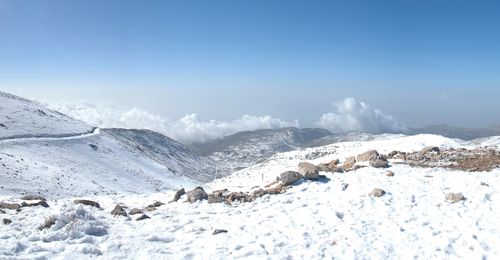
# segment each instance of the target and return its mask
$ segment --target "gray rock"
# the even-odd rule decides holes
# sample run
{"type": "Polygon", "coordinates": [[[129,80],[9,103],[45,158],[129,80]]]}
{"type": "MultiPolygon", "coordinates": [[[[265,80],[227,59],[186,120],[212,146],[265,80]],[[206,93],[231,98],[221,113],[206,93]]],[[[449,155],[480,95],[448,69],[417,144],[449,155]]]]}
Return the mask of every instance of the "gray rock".
{"type": "Polygon", "coordinates": [[[33,200],[46,201],[46,198],[40,195],[26,195],[22,197],[21,196],[21,200],[33,200]]]}
{"type": "Polygon", "coordinates": [[[155,201],[154,203],[147,206],[147,207],[151,207],[155,208],[159,207],[163,205],[165,205],[165,204],[159,201],[155,201]]]}
{"type": "Polygon", "coordinates": [[[367,167],[363,165],[355,165],[348,171],[355,171],[362,168],[363,168],[367,167]]]}
{"type": "Polygon", "coordinates": [[[143,214],[141,213],[143,213],[142,210],[141,210],[137,208],[134,208],[129,211],[129,215],[143,214]]]}
{"type": "Polygon", "coordinates": [[[353,156],[347,158],[346,159],[343,165],[343,169],[346,171],[347,171],[353,167],[355,165],[356,161],[355,157],[353,156]]]}
{"type": "Polygon", "coordinates": [[[12,220],[5,218],[3,220],[3,224],[8,225],[12,223],[12,220]]]}
{"type": "Polygon", "coordinates": [[[215,229],[212,234],[215,235],[222,233],[226,233],[229,231],[222,229],[215,229]]]}
{"type": "Polygon", "coordinates": [[[136,219],[136,221],[142,221],[140,220],[150,219],[150,217],[148,215],[144,214],[143,215],[136,219]]]}
{"type": "Polygon", "coordinates": [[[206,200],[208,199],[208,195],[204,190],[202,187],[196,187],[196,188],[188,192],[187,193],[187,201],[191,203],[198,201],[206,200]]]}
{"type": "Polygon", "coordinates": [[[185,189],[183,188],[181,189],[176,191],[176,192],[173,199],[169,202],[177,202],[180,198],[182,195],[186,194],[185,189]]]}
{"type": "Polygon", "coordinates": [[[392,171],[388,171],[386,174],[386,176],[391,177],[393,177],[395,175],[392,171]]]}
{"type": "Polygon", "coordinates": [[[375,158],[370,160],[369,163],[370,166],[376,168],[385,168],[389,166],[388,162],[382,159],[375,158]]]}
{"type": "Polygon", "coordinates": [[[0,209],[0,214],[5,214],[6,212],[4,210],[0,209]]]}
{"type": "Polygon", "coordinates": [[[445,198],[449,201],[453,203],[454,203],[465,200],[465,198],[463,194],[461,193],[455,193],[449,192],[451,193],[446,194],[445,198]]]}
{"type": "Polygon", "coordinates": [[[369,150],[369,151],[359,154],[356,156],[356,160],[357,162],[364,161],[370,161],[370,160],[378,157],[379,155],[379,153],[375,150],[369,150]]]}
{"type": "Polygon", "coordinates": [[[115,216],[122,216],[127,217],[127,214],[124,208],[118,204],[117,204],[113,210],[111,212],[112,215],[115,216]]]}
{"type": "Polygon", "coordinates": [[[383,190],[378,188],[374,188],[369,194],[369,196],[378,197],[380,197],[384,195],[385,194],[387,193],[383,190]]]}
{"type": "Polygon", "coordinates": [[[290,185],[303,178],[303,176],[297,172],[293,171],[286,171],[282,173],[281,172],[280,177],[282,184],[287,186],[290,185]]]}
{"type": "Polygon", "coordinates": [[[41,201],[34,203],[30,203],[22,202],[21,205],[23,207],[32,207],[41,206],[45,208],[48,208],[49,206],[47,202],[45,201],[41,201]]]}
{"type": "Polygon", "coordinates": [[[312,164],[307,162],[302,162],[298,164],[298,171],[305,179],[310,180],[317,180],[319,177],[319,172],[315,165],[312,164]]]}
{"type": "Polygon", "coordinates": [[[96,201],[86,200],[74,200],[75,205],[76,204],[79,204],[95,207],[100,209],[100,207],[99,203],[95,202],[96,201]]]}
{"type": "Polygon", "coordinates": [[[21,208],[21,205],[16,203],[10,203],[0,202],[0,208],[13,210],[17,210],[21,208]]]}
{"type": "Polygon", "coordinates": [[[209,204],[218,203],[222,203],[225,199],[224,193],[228,192],[227,191],[227,189],[223,189],[225,190],[220,190],[214,191],[210,194],[208,196],[208,202],[209,204]]]}

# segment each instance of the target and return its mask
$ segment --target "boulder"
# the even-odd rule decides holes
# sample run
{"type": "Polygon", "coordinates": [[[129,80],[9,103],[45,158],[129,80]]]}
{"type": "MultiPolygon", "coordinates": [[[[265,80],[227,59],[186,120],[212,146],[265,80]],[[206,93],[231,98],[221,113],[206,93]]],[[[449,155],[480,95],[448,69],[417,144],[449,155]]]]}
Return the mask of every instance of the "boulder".
{"type": "Polygon", "coordinates": [[[156,208],[161,206],[164,205],[165,205],[165,204],[159,201],[155,201],[154,203],[147,206],[148,207],[152,207],[156,208]]]}
{"type": "Polygon", "coordinates": [[[181,190],[177,190],[174,196],[174,198],[169,202],[177,202],[180,198],[182,195],[186,194],[185,189],[183,188],[179,189],[181,190]]]}
{"type": "Polygon", "coordinates": [[[378,157],[379,155],[379,153],[375,150],[369,150],[369,151],[359,154],[355,158],[357,162],[364,161],[370,161],[370,160],[378,157]]]}
{"type": "Polygon", "coordinates": [[[196,187],[196,188],[188,192],[187,193],[187,201],[191,203],[198,201],[206,200],[208,199],[208,195],[204,190],[202,187],[196,187]]]}
{"type": "Polygon", "coordinates": [[[113,210],[111,212],[112,215],[115,216],[122,216],[127,217],[127,214],[125,210],[121,205],[117,204],[113,210]]]}
{"type": "Polygon", "coordinates": [[[251,196],[245,193],[241,192],[232,192],[226,196],[225,201],[229,204],[231,204],[236,201],[243,202],[250,202],[251,200],[251,196]]]}
{"type": "Polygon", "coordinates": [[[385,160],[377,158],[369,160],[369,164],[370,166],[376,168],[385,168],[389,166],[388,162],[385,160]]]}
{"type": "Polygon", "coordinates": [[[8,225],[12,223],[12,220],[5,218],[3,220],[3,224],[8,225]]]}
{"type": "Polygon", "coordinates": [[[393,175],[395,174],[391,171],[388,171],[386,174],[386,176],[391,177],[395,176],[393,175]]]}
{"type": "Polygon", "coordinates": [[[302,162],[298,164],[298,171],[305,179],[310,180],[317,180],[319,177],[319,172],[315,165],[312,164],[307,162],[302,162]]]}
{"type": "Polygon", "coordinates": [[[363,165],[355,165],[348,171],[355,171],[362,168],[363,168],[367,167],[363,165]]]}
{"type": "Polygon", "coordinates": [[[143,215],[136,219],[136,221],[142,221],[140,220],[150,219],[150,217],[148,215],[144,214],[143,215]]]}
{"type": "Polygon", "coordinates": [[[355,157],[353,156],[347,158],[346,159],[342,167],[344,170],[345,171],[346,171],[350,169],[355,165],[356,161],[355,157]]]}
{"type": "Polygon", "coordinates": [[[17,210],[21,208],[21,205],[16,203],[12,203],[0,202],[0,209],[4,209],[17,210]]]}
{"type": "Polygon", "coordinates": [[[4,210],[0,209],[0,214],[5,214],[6,212],[4,210]]]}
{"type": "Polygon", "coordinates": [[[100,209],[100,207],[99,203],[95,202],[96,201],[86,200],[74,200],[75,205],[76,204],[79,204],[95,207],[99,209],[100,209]]]}
{"type": "Polygon", "coordinates": [[[380,197],[384,195],[385,194],[387,193],[383,190],[378,188],[374,188],[369,194],[369,196],[376,197],[380,197]]]}
{"type": "Polygon", "coordinates": [[[280,177],[281,183],[286,186],[290,185],[301,179],[302,179],[303,176],[299,173],[294,171],[286,171],[282,173],[281,172],[280,177]]]}
{"type": "Polygon", "coordinates": [[[141,213],[143,213],[142,210],[141,210],[137,208],[134,208],[129,211],[129,215],[143,214],[141,213]]]}
{"type": "Polygon", "coordinates": [[[281,194],[285,192],[286,190],[286,186],[283,184],[278,184],[276,187],[267,189],[265,190],[266,194],[274,195],[279,194],[281,194]]]}
{"type": "Polygon", "coordinates": [[[454,203],[465,200],[465,198],[463,194],[461,193],[455,193],[449,192],[451,193],[446,194],[445,198],[449,201],[453,203],[454,203]]]}

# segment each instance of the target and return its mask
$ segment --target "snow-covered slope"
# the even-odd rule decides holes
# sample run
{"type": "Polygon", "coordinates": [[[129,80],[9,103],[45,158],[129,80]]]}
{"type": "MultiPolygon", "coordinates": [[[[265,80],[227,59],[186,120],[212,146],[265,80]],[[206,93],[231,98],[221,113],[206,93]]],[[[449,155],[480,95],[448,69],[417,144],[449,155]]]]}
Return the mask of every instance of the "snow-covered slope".
{"type": "Polygon", "coordinates": [[[39,103],[6,93],[0,91],[0,141],[11,138],[30,137],[60,137],[77,135],[92,132],[94,128],[82,122],[52,110],[48,109],[39,103]]]}
{"type": "MultiPolygon", "coordinates": [[[[326,178],[320,181],[305,181],[289,187],[284,194],[266,195],[252,202],[228,204],[209,204],[205,201],[189,204],[182,198],[178,202],[168,203],[146,213],[151,218],[136,222],[137,215],[126,217],[110,215],[111,210],[119,203],[129,208],[143,208],[155,201],[167,202],[174,196],[173,192],[143,195],[94,196],[89,198],[99,202],[103,210],[74,204],[71,199],[48,200],[49,208],[36,207],[24,208],[19,212],[8,210],[0,217],[10,219],[12,223],[0,226],[0,258],[67,258],[140,259],[144,258],[165,259],[401,259],[494,259],[500,258],[500,206],[500,168],[487,172],[467,172],[434,168],[416,168],[391,161],[391,170],[396,174],[392,177],[385,176],[387,170],[369,167],[346,173],[325,173],[326,178]],[[463,193],[467,200],[454,203],[444,200],[448,192],[463,193]],[[381,188],[387,192],[383,197],[374,197],[367,195],[374,188],[381,188]],[[37,228],[49,218],[56,220],[54,226],[41,231],[37,228]],[[212,235],[215,229],[223,229],[228,232],[212,235]]],[[[279,154],[265,163],[245,170],[205,186],[208,191],[221,188],[248,190],[265,185],[283,170],[296,169],[298,162],[320,155],[314,162],[327,162],[334,158],[342,159],[373,148],[385,153],[395,150],[411,152],[429,146],[438,146],[442,148],[474,148],[486,145],[499,148],[499,138],[484,139],[479,142],[464,142],[432,135],[396,136],[365,142],[349,142],[279,154]]],[[[3,197],[3,201],[19,202],[19,197],[3,197]]]]}
{"type": "Polygon", "coordinates": [[[59,113],[47,109],[38,103],[8,94],[0,93],[0,137],[0,194],[16,195],[30,193],[41,194],[50,198],[104,194],[129,193],[150,193],[185,186],[189,187],[212,179],[214,170],[211,161],[201,157],[184,146],[160,134],[149,131],[112,129],[106,130],[97,129],[59,113]]]}

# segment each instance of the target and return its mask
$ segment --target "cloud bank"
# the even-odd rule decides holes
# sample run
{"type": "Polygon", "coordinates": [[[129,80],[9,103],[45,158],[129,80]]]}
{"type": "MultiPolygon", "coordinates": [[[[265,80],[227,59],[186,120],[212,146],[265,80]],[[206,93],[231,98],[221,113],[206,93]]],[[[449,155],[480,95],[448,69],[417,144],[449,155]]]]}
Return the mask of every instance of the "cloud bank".
{"type": "Polygon", "coordinates": [[[399,123],[393,116],[385,114],[383,112],[353,98],[347,98],[345,99],[334,103],[334,112],[324,113],[316,124],[318,126],[329,130],[335,133],[354,132],[362,132],[378,134],[383,133],[388,133],[403,132],[407,130],[405,126],[399,123]]]}
{"type": "MultiPolygon", "coordinates": [[[[176,140],[186,144],[216,139],[242,131],[249,131],[261,129],[274,129],[293,126],[299,127],[299,120],[287,121],[267,115],[260,116],[246,115],[232,121],[202,120],[197,113],[188,114],[181,118],[174,120],[160,116],[138,108],[126,109],[113,105],[105,104],[96,104],[89,102],[81,101],[76,103],[62,103],[48,104],[49,108],[56,110],[92,125],[103,128],[124,128],[147,129],[159,132],[176,140]]],[[[334,103],[334,112],[324,113],[314,125],[329,130],[335,133],[359,132],[374,133],[386,133],[405,132],[406,128],[398,122],[395,118],[380,111],[363,102],[358,101],[353,98],[348,98],[334,103]]]]}
{"type": "Polygon", "coordinates": [[[262,116],[244,115],[240,118],[230,121],[224,121],[212,120],[204,121],[195,113],[186,115],[180,119],[172,120],[163,117],[138,108],[134,108],[127,110],[114,105],[99,105],[83,101],[76,103],[62,103],[48,104],[49,108],[53,109],[85,122],[91,125],[103,128],[124,128],[147,129],[159,132],[168,136],[176,140],[186,144],[216,139],[242,131],[249,131],[261,129],[273,129],[293,126],[294,127],[299,127],[299,120],[289,121],[283,120],[266,115],[262,116]]]}

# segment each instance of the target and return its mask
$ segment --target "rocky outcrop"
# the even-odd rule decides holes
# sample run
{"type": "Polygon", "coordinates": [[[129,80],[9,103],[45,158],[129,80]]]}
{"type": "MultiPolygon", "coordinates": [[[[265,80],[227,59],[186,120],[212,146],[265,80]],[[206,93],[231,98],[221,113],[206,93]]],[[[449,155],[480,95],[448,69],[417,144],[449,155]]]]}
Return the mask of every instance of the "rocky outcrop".
{"type": "Polygon", "coordinates": [[[43,206],[41,207],[47,208],[49,207],[48,203],[44,200],[34,203],[29,203],[23,202],[21,203],[21,207],[30,207],[43,206]]]}
{"type": "Polygon", "coordinates": [[[0,209],[6,209],[15,210],[19,210],[21,207],[21,205],[16,203],[12,203],[0,202],[0,209]]]}
{"type": "Polygon", "coordinates": [[[187,193],[187,201],[191,203],[198,201],[206,200],[208,199],[208,195],[202,187],[196,187],[196,188],[188,192],[187,193]]]}
{"type": "Polygon", "coordinates": [[[302,162],[298,164],[298,173],[299,173],[307,180],[317,180],[319,177],[319,172],[315,165],[312,164],[307,162],[302,162]]]}
{"type": "Polygon", "coordinates": [[[379,153],[375,150],[370,150],[363,153],[357,155],[355,159],[356,159],[357,162],[368,161],[369,161],[378,157],[379,155],[379,153]]]}
{"type": "Polygon", "coordinates": [[[143,212],[142,210],[137,208],[134,208],[129,211],[129,215],[131,215],[142,214],[143,212]]]}
{"type": "Polygon", "coordinates": [[[348,171],[349,170],[355,165],[356,161],[355,157],[353,156],[346,158],[345,163],[344,161],[343,167],[344,171],[348,171]]]}
{"type": "Polygon", "coordinates": [[[178,190],[177,190],[175,194],[173,199],[169,202],[171,203],[172,202],[177,202],[181,197],[181,196],[186,194],[185,190],[186,189],[182,188],[178,190]]]}
{"type": "Polygon", "coordinates": [[[370,160],[369,163],[370,166],[376,168],[385,168],[389,166],[389,165],[388,161],[383,159],[378,158],[374,158],[370,160]]]}
{"type": "Polygon", "coordinates": [[[303,177],[300,173],[293,171],[286,171],[282,173],[281,172],[280,177],[281,183],[286,186],[290,185],[294,183],[303,178],[303,177]]]}

